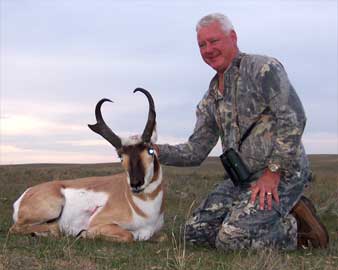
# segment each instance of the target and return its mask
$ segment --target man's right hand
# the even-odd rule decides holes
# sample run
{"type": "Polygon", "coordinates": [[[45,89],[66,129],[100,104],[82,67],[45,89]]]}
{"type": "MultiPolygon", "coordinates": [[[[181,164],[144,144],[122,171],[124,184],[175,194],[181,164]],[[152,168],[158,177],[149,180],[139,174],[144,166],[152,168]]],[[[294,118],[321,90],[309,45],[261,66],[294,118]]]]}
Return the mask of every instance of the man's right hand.
{"type": "Polygon", "coordinates": [[[251,185],[251,204],[254,204],[256,200],[257,194],[259,197],[259,206],[260,210],[264,210],[265,198],[267,202],[267,208],[268,210],[272,210],[272,200],[274,199],[278,205],[280,201],[278,193],[278,188],[280,180],[280,174],[278,173],[273,173],[266,169],[263,175],[258,179],[256,183],[251,185]]]}

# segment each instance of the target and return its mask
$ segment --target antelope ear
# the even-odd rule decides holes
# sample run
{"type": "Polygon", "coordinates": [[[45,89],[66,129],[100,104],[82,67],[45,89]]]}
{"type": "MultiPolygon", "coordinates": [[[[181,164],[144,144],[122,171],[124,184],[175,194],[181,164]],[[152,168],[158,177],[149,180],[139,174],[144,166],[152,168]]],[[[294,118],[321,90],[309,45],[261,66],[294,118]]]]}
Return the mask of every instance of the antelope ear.
{"type": "Polygon", "coordinates": [[[157,133],[156,124],[155,124],[152,134],[150,142],[155,144],[157,140],[157,133]]]}

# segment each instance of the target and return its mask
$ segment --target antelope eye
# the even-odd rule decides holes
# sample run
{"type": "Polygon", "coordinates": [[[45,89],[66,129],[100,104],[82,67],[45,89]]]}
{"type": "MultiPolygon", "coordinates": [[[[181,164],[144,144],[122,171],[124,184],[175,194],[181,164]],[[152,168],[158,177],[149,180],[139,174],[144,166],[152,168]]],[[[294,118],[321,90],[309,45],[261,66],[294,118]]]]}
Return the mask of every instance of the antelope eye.
{"type": "Polygon", "coordinates": [[[148,154],[150,155],[154,155],[154,149],[152,148],[148,148],[148,154]]]}

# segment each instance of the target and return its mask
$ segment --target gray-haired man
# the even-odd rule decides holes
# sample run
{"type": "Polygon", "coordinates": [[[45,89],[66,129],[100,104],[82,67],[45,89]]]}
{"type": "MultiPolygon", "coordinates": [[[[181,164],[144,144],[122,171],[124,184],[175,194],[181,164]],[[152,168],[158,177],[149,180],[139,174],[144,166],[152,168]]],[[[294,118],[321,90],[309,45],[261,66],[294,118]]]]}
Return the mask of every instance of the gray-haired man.
{"type": "Polygon", "coordinates": [[[196,210],[186,224],[186,237],[189,241],[200,244],[208,243],[212,246],[225,250],[235,250],[245,248],[257,248],[271,246],[286,249],[294,249],[298,246],[310,244],[315,247],[326,247],[328,242],[328,233],[315,215],[314,208],[309,200],[301,196],[310,177],[309,164],[301,140],[306,121],[302,105],[294,89],[290,83],[283,67],[276,59],[264,56],[241,53],[237,46],[237,35],[230,21],[223,14],[212,14],[202,18],[198,23],[196,29],[199,48],[203,60],[217,72],[212,79],[208,90],[197,107],[197,120],[194,131],[187,143],[176,145],[158,145],[161,164],[180,166],[195,166],[201,164],[221,137],[223,151],[232,148],[236,150],[249,168],[257,177],[248,189],[236,187],[230,179],[226,179],[212,191],[196,210]],[[244,133],[248,135],[243,141],[244,133]]]}

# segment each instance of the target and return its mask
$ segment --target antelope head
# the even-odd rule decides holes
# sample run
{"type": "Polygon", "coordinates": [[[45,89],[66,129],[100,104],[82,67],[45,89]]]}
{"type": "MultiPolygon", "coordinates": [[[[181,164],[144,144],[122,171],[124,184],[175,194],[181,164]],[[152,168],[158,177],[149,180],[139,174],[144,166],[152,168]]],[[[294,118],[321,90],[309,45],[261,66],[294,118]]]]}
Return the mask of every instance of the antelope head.
{"type": "Polygon", "coordinates": [[[121,138],[114,133],[106,124],[102,117],[101,108],[102,104],[107,101],[112,102],[110,99],[103,99],[98,102],[95,109],[95,114],[97,123],[93,125],[88,125],[91,130],[99,134],[115,147],[116,151],[127,174],[127,180],[132,192],[135,193],[139,193],[143,191],[155,180],[156,180],[160,173],[160,167],[156,152],[153,147],[153,145],[156,141],[156,114],[153,99],[149,92],[141,88],[137,88],[133,92],[142,92],[147,97],[149,104],[148,120],[141,136],[132,136],[126,139],[121,138]]]}

